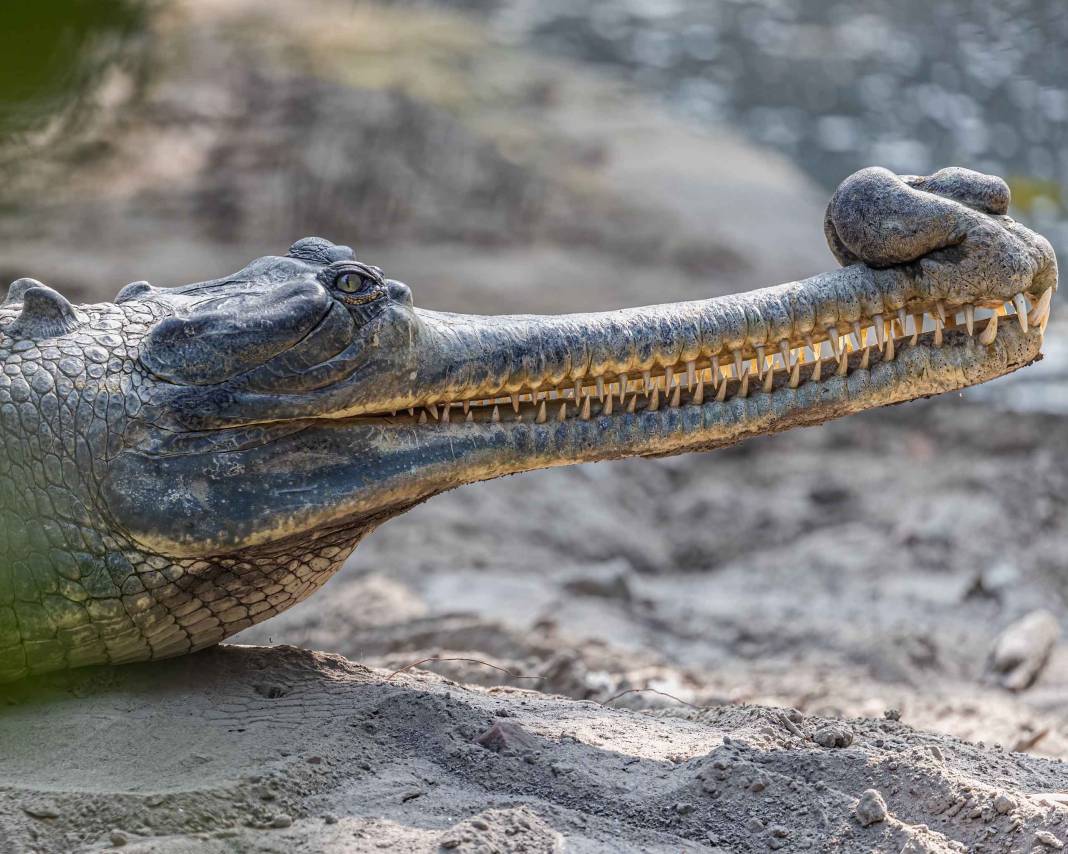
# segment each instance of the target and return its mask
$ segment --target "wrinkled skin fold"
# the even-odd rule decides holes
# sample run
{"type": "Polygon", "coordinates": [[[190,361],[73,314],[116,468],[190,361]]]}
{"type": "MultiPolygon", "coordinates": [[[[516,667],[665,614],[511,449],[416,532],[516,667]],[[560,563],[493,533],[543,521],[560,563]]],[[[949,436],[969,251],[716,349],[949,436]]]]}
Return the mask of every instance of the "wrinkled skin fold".
{"type": "Polygon", "coordinates": [[[486,317],[419,310],[408,288],[340,246],[312,237],[221,279],[164,290],[139,281],[122,289],[112,303],[73,306],[57,292],[29,278],[13,283],[0,315],[0,682],[59,668],[173,656],[211,645],[302,600],[327,581],[368,531],[417,503],[462,484],[537,468],[598,460],[700,451],[877,407],[967,387],[1016,370],[1038,358],[1058,278],[1049,242],[1008,218],[1008,188],[1000,179],[954,168],[926,177],[899,177],[881,169],[866,169],[845,180],[828,205],[827,241],[843,268],[802,281],[722,298],[583,315],[486,317]]]}

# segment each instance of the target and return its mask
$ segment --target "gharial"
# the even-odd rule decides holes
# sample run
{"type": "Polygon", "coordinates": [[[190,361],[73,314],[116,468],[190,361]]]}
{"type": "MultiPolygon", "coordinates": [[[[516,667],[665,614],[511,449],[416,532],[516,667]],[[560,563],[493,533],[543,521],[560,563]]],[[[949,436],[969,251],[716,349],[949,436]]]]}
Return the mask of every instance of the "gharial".
{"type": "Polygon", "coordinates": [[[1009,188],[999,179],[955,167],[918,178],[872,168],[848,177],[830,200],[824,229],[842,269],[802,281],[721,298],[592,314],[488,317],[417,310],[407,287],[355,258],[353,250],[316,238],[301,239],[282,257],[263,257],[225,278],[169,289],[138,282],[124,287],[112,303],[77,306],[32,278],[13,282],[0,316],[0,682],[59,668],[173,656],[204,648],[301,601],[325,582],[371,529],[429,497],[467,483],[558,464],[706,450],[743,439],[985,382],[1038,359],[1058,275],[1050,243],[1008,217],[1009,188]]]}

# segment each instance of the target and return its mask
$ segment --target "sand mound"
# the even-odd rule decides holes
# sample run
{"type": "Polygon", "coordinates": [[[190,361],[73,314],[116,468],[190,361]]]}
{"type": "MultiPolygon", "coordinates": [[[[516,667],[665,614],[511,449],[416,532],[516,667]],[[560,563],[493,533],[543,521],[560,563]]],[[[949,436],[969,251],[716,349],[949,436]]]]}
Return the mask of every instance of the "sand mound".
{"type": "Polygon", "coordinates": [[[21,683],[0,713],[2,735],[0,830],[5,850],[82,850],[123,844],[130,851],[425,850],[546,852],[561,850],[801,850],[941,852],[1058,849],[1068,834],[1062,811],[1039,793],[1068,785],[1068,769],[1057,761],[983,748],[944,736],[922,733],[892,719],[835,721],[779,709],[737,706],[640,713],[511,688],[476,689],[419,670],[391,676],[336,657],[289,648],[227,647],[168,663],[65,674],[21,683]]]}

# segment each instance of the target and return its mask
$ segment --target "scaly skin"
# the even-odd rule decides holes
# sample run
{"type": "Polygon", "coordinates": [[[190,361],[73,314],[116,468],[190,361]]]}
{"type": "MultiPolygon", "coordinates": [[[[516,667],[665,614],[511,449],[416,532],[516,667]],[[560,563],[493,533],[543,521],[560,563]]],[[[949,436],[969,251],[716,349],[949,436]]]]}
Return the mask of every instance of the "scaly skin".
{"type": "Polygon", "coordinates": [[[694,451],[983,382],[1036,360],[1058,274],[1049,243],[1007,218],[1008,190],[1001,180],[954,168],[927,178],[904,178],[870,168],[844,181],[828,207],[827,240],[845,268],[807,280],[725,298],[588,315],[480,317],[417,310],[407,287],[354,260],[352,250],[310,237],[281,257],[267,257],[224,279],[164,291],[141,282],[125,287],[112,303],[76,307],[33,279],[14,282],[0,314],[0,681],[66,667],[172,656],[203,648],[299,602],[326,581],[368,531],[424,499],[462,484],[541,467],[612,458],[694,451]],[[947,315],[945,326],[914,336],[900,318],[947,315]],[[969,320],[971,309],[996,308],[1015,299],[1023,316],[969,320]],[[860,330],[865,346],[850,352],[843,337],[860,330]]]}

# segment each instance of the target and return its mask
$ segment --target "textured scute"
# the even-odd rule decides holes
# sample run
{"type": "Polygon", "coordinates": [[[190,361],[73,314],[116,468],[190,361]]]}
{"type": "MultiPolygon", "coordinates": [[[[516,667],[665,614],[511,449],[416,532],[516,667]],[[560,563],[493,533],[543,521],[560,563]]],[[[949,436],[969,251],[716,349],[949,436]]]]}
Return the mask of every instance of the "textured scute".
{"type": "Polygon", "coordinates": [[[139,417],[152,417],[152,394],[138,362],[139,341],[158,317],[149,303],[134,301],[86,308],[86,321],[72,334],[37,340],[10,337],[18,314],[10,309],[0,312],[0,546],[0,682],[62,667],[167,657],[208,646],[303,599],[331,575],[352,548],[352,536],[341,534],[272,554],[192,560],[170,559],[137,546],[113,523],[98,491],[110,460],[122,448],[139,417]]]}

